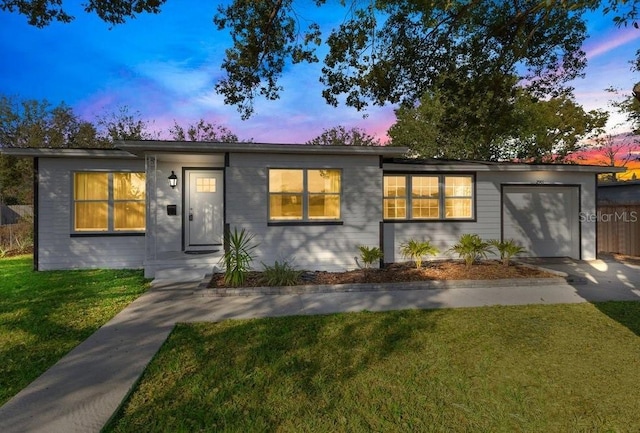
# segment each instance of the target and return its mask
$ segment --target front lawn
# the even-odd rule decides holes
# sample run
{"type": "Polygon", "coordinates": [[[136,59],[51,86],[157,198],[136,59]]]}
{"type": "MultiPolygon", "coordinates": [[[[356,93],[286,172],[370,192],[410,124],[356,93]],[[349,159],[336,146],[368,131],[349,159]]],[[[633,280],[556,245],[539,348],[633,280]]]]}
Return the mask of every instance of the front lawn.
{"type": "Polygon", "coordinates": [[[141,271],[133,270],[120,271],[100,270],[33,272],[31,255],[0,259],[0,404],[4,403],[115,315],[147,289],[148,285],[141,271]]]}
{"type": "Polygon", "coordinates": [[[252,432],[369,432],[373,431],[436,432],[640,432],[640,303],[619,302],[598,304],[505,307],[347,314],[323,316],[273,318],[205,324],[179,325],[151,363],[133,394],[107,430],[113,432],[182,432],[205,431],[252,432]]]}

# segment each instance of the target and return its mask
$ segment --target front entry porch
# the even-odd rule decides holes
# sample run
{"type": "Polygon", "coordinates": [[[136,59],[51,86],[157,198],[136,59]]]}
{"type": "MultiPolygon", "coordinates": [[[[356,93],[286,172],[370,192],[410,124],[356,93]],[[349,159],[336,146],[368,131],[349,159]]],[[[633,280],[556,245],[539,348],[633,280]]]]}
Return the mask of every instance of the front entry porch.
{"type": "Polygon", "coordinates": [[[146,277],[165,280],[182,281],[191,281],[202,280],[206,274],[219,271],[222,257],[224,253],[223,240],[223,231],[225,224],[224,183],[225,165],[225,154],[191,154],[163,153],[161,154],[145,155],[147,202],[144,270],[146,277]]]}

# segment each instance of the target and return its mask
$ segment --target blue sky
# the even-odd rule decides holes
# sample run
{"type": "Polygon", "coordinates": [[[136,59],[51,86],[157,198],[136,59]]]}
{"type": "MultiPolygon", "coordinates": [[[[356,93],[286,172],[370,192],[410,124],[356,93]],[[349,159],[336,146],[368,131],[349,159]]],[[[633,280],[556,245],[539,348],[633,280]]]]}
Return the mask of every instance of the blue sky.
{"type": "MultiPolygon", "coordinates": [[[[252,139],[258,142],[306,142],[332,126],[358,127],[384,140],[388,129],[395,119],[392,106],[369,108],[367,117],[348,107],[329,107],[321,97],[322,87],[318,81],[321,64],[299,65],[287,70],[280,83],[285,89],[277,101],[256,100],[256,112],[248,121],[242,121],[235,107],[225,106],[221,97],[214,92],[214,84],[222,75],[220,64],[230,40],[227,34],[217,31],[213,23],[217,1],[169,0],[159,15],[143,15],[111,29],[96,17],[75,10],[76,20],[69,24],[54,23],[42,30],[28,26],[24,17],[0,11],[0,94],[47,101],[55,105],[64,102],[83,118],[93,121],[97,115],[116,112],[119,107],[126,106],[152,123],[152,128],[166,130],[176,121],[185,126],[201,118],[228,127],[242,139],[252,139]]],[[[629,63],[640,46],[640,30],[633,28],[616,28],[609,17],[592,14],[589,20],[589,37],[584,46],[589,62],[585,78],[574,82],[576,100],[587,109],[607,109],[612,95],[603,90],[609,86],[628,89],[640,79],[640,74],[631,72],[629,63]]],[[[342,9],[326,7],[317,10],[310,0],[301,0],[297,11],[320,21],[323,27],[328,29],[340,23],[344,17],[342,9]]],[[[619,116],[612,116],[611,128],[622,120],[619,116]]]]}

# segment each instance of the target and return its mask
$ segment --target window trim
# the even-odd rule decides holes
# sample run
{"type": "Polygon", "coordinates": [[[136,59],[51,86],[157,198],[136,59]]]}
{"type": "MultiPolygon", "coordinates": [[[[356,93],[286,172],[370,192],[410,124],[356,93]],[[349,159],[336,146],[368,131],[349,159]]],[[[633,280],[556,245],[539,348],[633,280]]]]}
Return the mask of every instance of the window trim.
{"type": "MultiPolygon", "coordinates": [[[[344,188],[343,186],[344,172],[342,168],[327,167],[284,167],[276,166],[267,168],[267,226],[303,226],[326,225],[343,225],[343,206],[344,188]],[[302,171],[302,197],[302,218],[289,220],[285,219],[271,219],[271,197],[270,170],[295,170],[302,171]],[[316,193],[310,193],[308,187],[308,171],[320,171],[327,170],[338,171],[340,175],[340,189],[338,193],[322,193],[327,196],[336,195],[339,197],[339,218],[335,219],[329,219],[325,218],[313,219],[309,219],[309,196],[316,193]]],[[[273,192],[273,194],[282,194],[277,192],[273,192]]]]}
{"type": "Polygon", "coordinates": [[[135,173],[145,175],[145,187],[146,189],[146,175],[145,171],[135,170],[118,170],[96,169],[89,170],[75,170],[71,171],[70,205],[69,209],[71,214],[70,221],[71,225],[70,230],[70,237],[77,237],[116,236],[144,236],[146,233],[146,206],[147,194],[145,190],[144,200],[129,200],[115,199],[114,186],[114,174],[128,174],[135,173]],[[76,203],[81,202],[76,200],[75,195],[76,191],[75,179],[76,181],[76,174],[81,174],[83,173],[94,173],[107,174],[107,180],[108,196],[107,200],[91,200],[95,202],[107,202],[107,230],[76,230],[76,203]],[[145,228],[136,230],[131,229],[127,230],[115,230],[115,204],[123,202],[140,202],[144,205],[145,213],[145,228]]]}
{"type": "Polygon", "coordinates": [[[408,172],[405,171],[401,172],[383,172],[383,192],[382,190],[383,221],[387,223],[402,222],[400,223],[415,222],[423,223],[426,222],[473,222],[477,221],[477,191],[476,172],[408,172]],[[438,208],[440,217],[434,218],[413,217],[412,177],[438,177],[438,208]],[[450,197],[445,197],[445,181],[446,177],[470,177],[472,182],[471,197],[470,196],[472,209],[471,217],[448,218],[444,217],[446,209],[445,204],[446,198],[466,198],[458,196],[450,197]],[[384,202],[386,198],[384,188],[384,178],[388,176],[396,176],[405,178],[405,195],[397,198],[404,199],[406,203],[405,218],[384,218],[384,202]]]}

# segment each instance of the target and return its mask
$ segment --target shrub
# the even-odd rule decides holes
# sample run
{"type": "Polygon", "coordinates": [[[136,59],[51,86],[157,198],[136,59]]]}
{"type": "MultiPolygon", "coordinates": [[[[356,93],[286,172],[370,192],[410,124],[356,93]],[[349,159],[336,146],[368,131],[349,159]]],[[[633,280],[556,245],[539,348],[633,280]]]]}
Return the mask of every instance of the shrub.
{"type": "Polygon", "coordinates": [[[466,266],[469,267],[477,260],[483,258],[487,258],[488,253],[492,253],[490,243],[481,239],[479,235],[475,234],[463,234],[459,239],[458,243],[451,247],[450,251],[458,254],[459,258],[464,259],[466,266]]]}
{"type": "Polygon", "coordinates": [[[33,224],[31,219],[24,217],[18,223],[0,226],[0,256],[3,256],[19,254],[30,252],[33,246],[33,224]]]}
{"type": "Polygon", "coordinates": [[[379,247],[370,247],[361,245],[358,248],[360,252],[360,257],[364,265],[364,269],[369,269],[373,263],[382,259],[383,257],[383,253],[379,247]]]}
{"type": "Polygon", "coordinates": [[[247,275],[251,268],[251,263],[254,259],[253,250],[259,246],[253,243],[254,235],[242,229],[239,233],[237,228],[234,228],[233,232],[230,232],[228,238],[228,248],[223,255],[222,260],[225,266],[225,274],[224,279],[225,283],[234,286],[241,286],[246,280],[247,275]]]}
{"type": "Polygon", "coordinates": [[[269,266],[262,263],[264,269],[262,279],[264,284],[271,286],[290,286],[298,284],[302,275],[302,271],[296,270],[294,266],[285,260],[281,262],[276,260],[273,266],[269,266]]]}
{"type": "Polygon", "coordinates": [[[438,247],[433,246],[428,240],[422,241],[417,241],[412,239],[407,242],[400,245],[400,249],[401,253],[404,257],[412,260],[415,264],[417,269],[421,268],[423,259],[424,256],[431,255],[435,255],[439,253],[438,247]]]}
{"type": "Polygon", "coordinates": [[[516,255],[522,253],[526,251],[526,249],[520,245],[516,244],[513,239],[503,241],[495,240],[489,240],[490,245],[496,248],[500,254],[500,258],[504,266],[508,268],[511,258],[516,255]]]}

